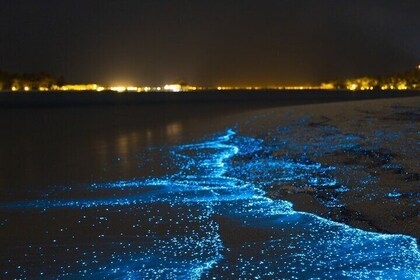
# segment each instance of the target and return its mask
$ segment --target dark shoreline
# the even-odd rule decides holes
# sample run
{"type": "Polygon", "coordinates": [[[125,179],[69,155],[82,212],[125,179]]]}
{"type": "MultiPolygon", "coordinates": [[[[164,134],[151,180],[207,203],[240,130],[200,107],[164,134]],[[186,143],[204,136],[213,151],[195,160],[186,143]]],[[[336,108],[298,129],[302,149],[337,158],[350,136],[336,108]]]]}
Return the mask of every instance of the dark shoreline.
{"type": "Polygon", "coordinates": [[[420,91],[348,91],[314,90],[233,90],[231,91],[208,91],[186,92],[165,92],[135,93],[127,92],[123,93],[109,92],[40,92],[0,92],[0,108],[55,107],[126,105],[172,104],[187,103],[236,103],[284,106],[349,101],[375,99],[392,98],[411,97],[420,95],[420,91]]]}
{"type": "Polygon", "coordinates": [[[262,139],[274,149],[271,153],[258,155],[257,159],[281,158],[285,156],[298,160],[303,153],[310,162],[317,162],[325,166],[334,166],[331,176],[337,180],[337,184],[325,187],[319,187],[303,182],[278,182],[263,184],[263,190],[270,199],[290,201],[296,211],[312,213],[321,217],[367,231],[389,234],[400,234],[413,236],[420,245],[420,230],[418,226],[420,219],[417,203],[419,196],[418,189],[420,177],[420,171],[418,163],[418,125],[420,121],[419,97],[408,98],[326,104],[281,108],[257,124],[262,128],[253,136],[262,139]],[[286,129],[281,130],[265,128],[271,123],[280,124],[286,129]],[[306,122],[298,122],[307,116],[306,122]]]}
{"type": "MultiPolygon", "coordinates": [[[[350,195],[342,207],[331,209],[322,205],[322,193],[309,188],[284,185],[275,186],[271,189],[266,189],[268,197],[293,202],[297,211],[308,212],[361,229],[378,232],[411,235],[419,240],[420,232],[415,226],[417,220],[416,213],[408,203],[416,197],[408,197],[414,192],[419,173],[414,160],[408,161],[407,153],[388,147],[389,139],[369,134],[377,130],[385,130],[391,133],[403,132],[404,125],[411,125],[413,130],[420,117],[418,103],[420,92],[383,91],[379,92],[319,91],[234,91],[228,92],[150,93],[100,93],[86,92],[10,93],[0,92],[1,123],[3,129],[16,137],[4,137],[2,145],[11,149],[5,153],[3,170],[7,185],[17,187],[33,184],[68,184],[88,181],[92,178],[113,181],[120,171],[110,175],[100,167],[115,164],[112,159],[120,156],[119,151],[125,151],[132,156],[145,144],[149,134],[165,143],[172,142],[193,129],[198,136],[208,134],[210,127],[215,132],[227,125],[223,120],[235,116],[232,120],[252,120],[243,128],[255,132],[254,137],[263,139],[267,136],[268,128],[287,127],[306,116],[312,118],[307,123],[296,126],[295,134],[289,134],[290,143],[300,143],[302,147],[317,140],[323,146],[323,139],[333,135],[339,136],[354,135],[362,136],[363,144],[372,146],[361,150],[342,149],[332,153],[323,153],[319,156],[314,155],[314,161],[333,166],[339,164],[345,167],[364,166],[363,171],[375,176],[377,170],[381,172],[383,195],[396,190],[402,194],[400,198],[381,197],[378,204],[371,204],[367,201],[353,203],[350,195]],[[14,178],[14,169],[27,168],[25,176],[14,178]],[[406,165],[395,169],[385,168],[388,164],[401,162],[406,165]],[[88,167],[80,171],[78,167],[81,156],[88,167]],[[252,124],[253,113],[265,115],[252,124]],[[114,156],[106,155],[103,163],[102,150],[114,152],[114,156]],[[55,138],[51,151],[50,134],[55,138]],[[317,136],[307,139],[305,135],[317,136]],[[50,164],[59,161],[62,165],[50,164]],[[336,127],[342,130],[329,130],[336,127]]],[[[138,167],[131,164],[129,169],[124,169],[124,178],[131,178],[138,175],[138,167]]],[[[367,193],[378,189],[374,183],[366,187],[367,193]]],[[[278,137],[278,130],[272,130],[272,137],[278,137]]],[[[403,141],[418,139],[417,134],[403,141]]],[[[357,180],[349,185],[358,186],[357,180]]],[[[152,142],[157,146],[163,143],[152,142]]],[[[344,196],[338,192],[337,197],[344,196]]],[[[285,131],[283,137],[289,135],[285,131]]]]}

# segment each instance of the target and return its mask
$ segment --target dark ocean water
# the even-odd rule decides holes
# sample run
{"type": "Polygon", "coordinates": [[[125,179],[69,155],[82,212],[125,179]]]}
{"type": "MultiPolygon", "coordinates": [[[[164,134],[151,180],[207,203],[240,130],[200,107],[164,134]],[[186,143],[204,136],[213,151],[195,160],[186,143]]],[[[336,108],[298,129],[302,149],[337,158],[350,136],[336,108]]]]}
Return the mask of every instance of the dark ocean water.
{"type": "Polygon", "coordinates": [[[260,185],[274,178],[287,182],[304,181],[316,189],[338,185],[331,171],[335,168],[303,157],[299,158],[262,156],[273,151],[272,143],[245,132],[248,122],[266,113],[259,106],[206,105],[166,105],[150,106],[7,109],[0,112],[0,122],[3,134],[0,140],[0,237],[1,241],[0,274],[5,278],[71,279],[85,277],[95,278],[138,279],[149,278],[178,279],[246,279],[250,278],[319,279],[414,279],[419,276],[420,256],[415,238],[402,235],[388,235],[363,231],[310,214],[295,211],[289,201],[269,199],[260,185]]]}

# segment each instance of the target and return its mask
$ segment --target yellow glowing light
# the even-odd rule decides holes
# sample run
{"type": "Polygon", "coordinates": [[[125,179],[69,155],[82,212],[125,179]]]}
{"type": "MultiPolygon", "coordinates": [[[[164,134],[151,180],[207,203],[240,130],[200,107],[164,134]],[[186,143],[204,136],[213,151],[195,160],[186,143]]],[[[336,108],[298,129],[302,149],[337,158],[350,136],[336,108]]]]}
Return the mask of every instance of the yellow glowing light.
{"type": "Polygon", "coordinates": [[[30,87],[29,86],[25,86],[24,89],[24,91],[29,91],[30,89],[30,87]]]}
{"type": "Polygon", "coordinates": [[[123,92],[126,91],[126,87],[124,86],[117,86],[109,88],[113,91],[119,92],[123,92]]]}
{"type": "Polygon", "coordinates": [[[138,88],[133,86],[129,86],[128,88],[127,86],[127,91],[137,91],[138,89],[138,88]]]}
{"type": "Polygon", "coordinates": [[[330,90],[335,88],[333,83],[322,83],[321,85],[321,89],[330,90]]]}
{"type": "Polygon", "coordinates": [[[407,90],[407,87],[405,83],[401,83],[397,85],[397,89],[400,90],[407,90]]]}
{"type": "Polygon", "coordinates": [[[17,91],[19,89],[17,87],[13,86],[12,87],[12,91],[17,91]]]}
{"type": "Polygon", "coordinates": [[[166,91],[178,92],[181,91],[182,88],[181,85],[177,84],[172,84],[170,85],[165,85],[164,88],[166,91]]]}
{"type": "Polygon", "coordinates": [[[105,90],[105,88],[101,86],[98,86],[96,90],[96,91],[100,92],[105,90]]]}
{"type": "Polygon", "coordinates": [[[38,90],[41,91],[47,91],[50,89],[47,87],[39,87],[38,90]]]}
{"type": "Polygon", "coordinates": [[[94,84],[68,84],[70,85],[65,85],[61,87],[58,88],[58,90],[69,91],[95,91],[98,89],[98,85],[94,84]]]}
{"type": "Polygon", "coordinates": [[[353,83],[353,85],[352,83],[348,89],[352,90],[356,90],[358,86],[358,85],[353,83]]]}

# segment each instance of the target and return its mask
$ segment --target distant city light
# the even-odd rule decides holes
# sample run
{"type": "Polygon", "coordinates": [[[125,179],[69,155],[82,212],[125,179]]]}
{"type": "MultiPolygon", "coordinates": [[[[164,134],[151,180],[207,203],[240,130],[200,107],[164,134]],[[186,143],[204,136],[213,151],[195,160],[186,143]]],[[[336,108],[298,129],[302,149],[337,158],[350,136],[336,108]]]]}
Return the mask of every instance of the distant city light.
{"type": "Polygon", "coordinates": [[[138,89],[138,87],[130,86],[125,89],[128,91],[137,91],[138,89]]]}
{"type": "Polygon", "coordinates": [[[333,83],[322,83],[320,88],[326,90],[330,90],[335,89],[335,87],[333,83]]]}
{"type": "Polygon", "coordinates": [[[177,92],[181,91],[181,85],[177,84],[172,84],[170,85],[166,85],[164,86],[164,90],[168,91],[177,92]]]}
{"type": "Polygon", "coordinates": [[[122,86],[114,86],[116,87],[111,87],[110,89],[111,91],[122,92],[126,91],[126,87],[122,86]]]}
{"type": "Polygon", "coordinates": [[[60,87],[56,86],[53,86],[52,90],[71,91],[94,91],[98,89],[98,85],[96,84],[70,84],[68,85],[64,85],[60,87]]]}
{"type": "Polygon", "coordinates": [[[407,85],[404,83],[400,83],[397,85],[397,89],[400,90],[407,90],[407,85]]]}
{"type": "Polygon", "coordinates": [[[369,77],[364,77],[349,79],[326,82],[314,86],[310,85],[290,86],[241,86],[227,86],[219,85],[211,87],[202,87],[189,85],[183,82],[168,84],[161,86],[146,86],[120,85],[111,87],[95,84],[73,84],[59,85],[46,82],[41,83],[37,81],[31,81],[14,79],[9,82],[9,87],[5,87],[5,83],[0,81],[0,90],[23,91],[38,91],[42,92],[47,91],[93,91],[100,92],[104,91],[137,93],[166,91],[167,92],[179,92],[196,91],[211,90],[224,91],[247,90],[348,90],[353,91],[360,90],[364,91],[369,90],[420,90],[420,77],[417,70],[420,70],[420,65],[416,65],[411,71],[403,74],[379,78],[369,77]]]}
{"type": "Polygon", "coordinates": [[[356,90],[358,86],[357,84],[351,84],[350,87],[347,88],[351,90],[356,90]]]}

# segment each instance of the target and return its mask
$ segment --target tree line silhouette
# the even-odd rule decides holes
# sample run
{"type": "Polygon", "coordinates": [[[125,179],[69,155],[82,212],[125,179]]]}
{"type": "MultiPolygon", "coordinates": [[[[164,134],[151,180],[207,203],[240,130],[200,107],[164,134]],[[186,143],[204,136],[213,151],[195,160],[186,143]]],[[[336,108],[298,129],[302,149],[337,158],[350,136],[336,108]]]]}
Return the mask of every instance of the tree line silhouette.
{"type": "Polygon", "coordinates": [[[385,90],[389,89],[412,90],[420,90],[420,65],[407,71],[402,73],[397,73],[393,75],[383,76],[370,76],[348,79],[332,81],[327,83],[323,83],[324,87],[328,87],[328,86],[332,89],[380,89],[385,90]]]}
{"type": "Polygon", "coordinates": [[[62,86],[64,83],[64,77],[56,77],[47,73],[43,72],[35,73],[8,73],[10,72],[0,70],[0,90],[49,90],[57,86],[62,86]]]}

